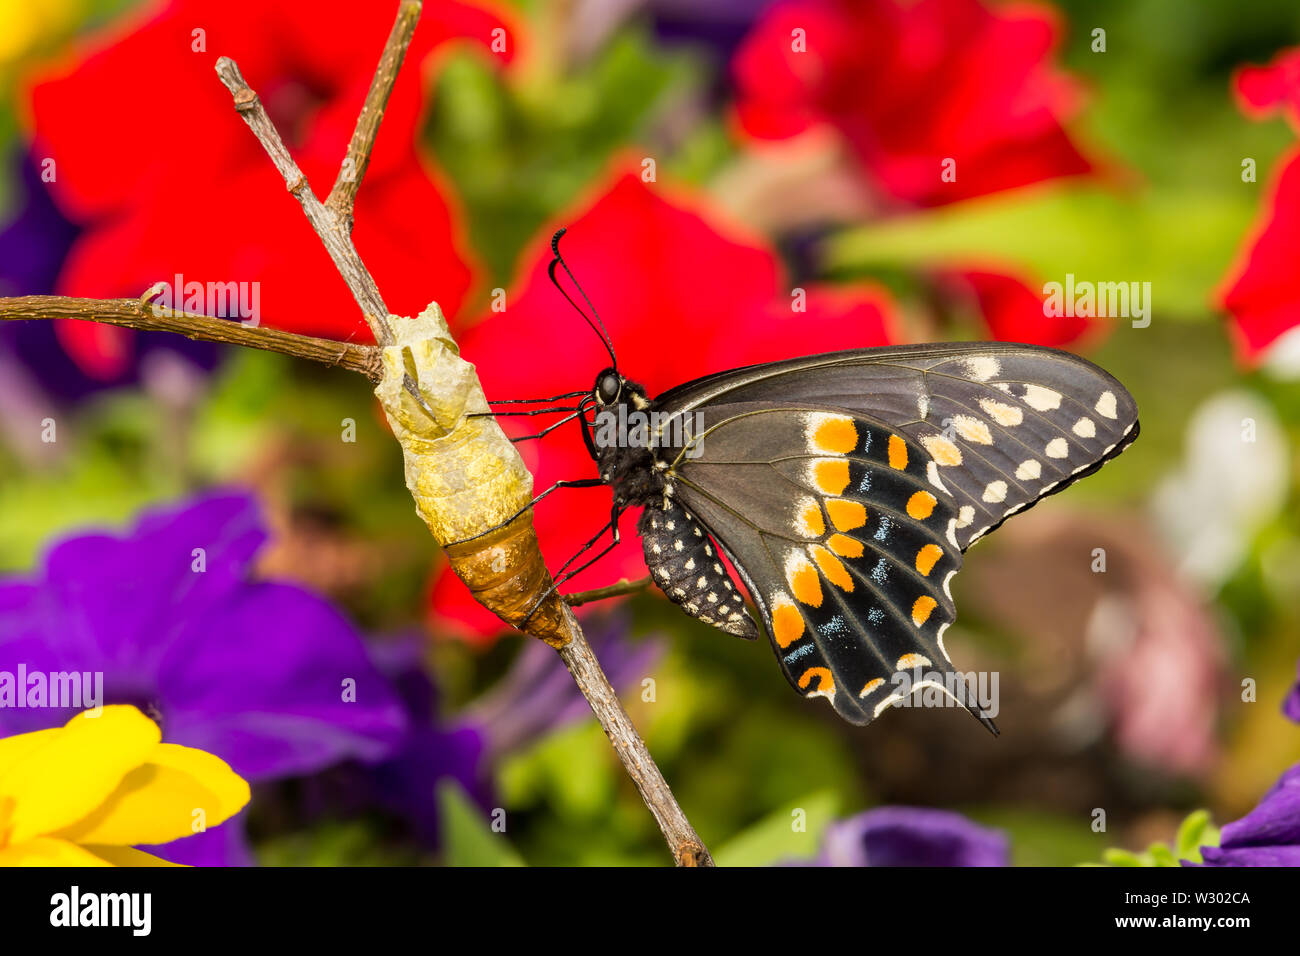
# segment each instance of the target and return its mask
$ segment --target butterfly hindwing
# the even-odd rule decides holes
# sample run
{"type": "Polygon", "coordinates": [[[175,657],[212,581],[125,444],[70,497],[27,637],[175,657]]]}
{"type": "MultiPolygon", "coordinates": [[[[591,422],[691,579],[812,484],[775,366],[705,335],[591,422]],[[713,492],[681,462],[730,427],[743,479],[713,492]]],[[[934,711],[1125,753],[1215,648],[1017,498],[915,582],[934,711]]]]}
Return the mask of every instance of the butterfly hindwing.
{"type": "MultiPolygon", "coordinates": [[[[708,406],[700,410],[701,426],[689,450],[675,461],[672,497],[707,530],[735,566],[751,594],[788,681],[803,696],[824,696],[848,721],[865,725],[900,694],[899,673],[912,680],[919,666],[927,677],[952,673],[941,636],[955,614],[948,583],[961,565],[961,550],[952,534],[958,505],[938,484],[931,458],[920,443],[899,429],[867,416],[818,407],[746,403],[708,406]]],[[[964,704],[964,684],[955,690],[964,704]]]]}

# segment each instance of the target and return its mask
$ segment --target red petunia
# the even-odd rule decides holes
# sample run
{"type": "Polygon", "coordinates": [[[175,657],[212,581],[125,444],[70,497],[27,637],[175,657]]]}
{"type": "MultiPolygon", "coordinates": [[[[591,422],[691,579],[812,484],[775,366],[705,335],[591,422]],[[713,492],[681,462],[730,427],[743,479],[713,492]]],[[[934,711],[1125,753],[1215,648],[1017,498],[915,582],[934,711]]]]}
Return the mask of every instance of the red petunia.
{"type": "Polygon", "coordinates": [[[1076,316],[1048,316],[1045,311],[1044,296],[1027,282],[1018,277],[989,271],[974,270],[950,273],[950,283],[969,288],[987,325],[991,338],[1002,341],[1027,343],[1056,347],[1072,346],[1082,339],[1094,337],[1103,330],[1103,323],[1076,316]]]}
{"type": "Polygon", "coordinates": [[[992,8],[974,0],[792,0],[768,10],[744,43],[733,64],[738,93],[737,116],[742,129],[757,139],[783,139],[823,124],[838,129],[881,192],[913,205],[934,206],[1053,178],[1090,172],[1092,167],[1061,126],[1078,101],[1075,83],[1050,64],[1058,33],[1057,17],[1049,8],[1023,4],[992,8]],[[945,162],[955,161],[953,181],[944,181],[945,162]]]}
{"type": "MultiPolygon", "coordinates": [[[[1256,362],[1279,337],[1300,324],[1300,285],[1295,266],[1295,251],[1300,244],[1300,150],[1293,149],[1282,161],[1269,190],[1260,219],[1252,231],[1216,295],[1219,304],[1232,314],[1231,330],[1240,355],[1247,362],[1256,362]]],[[[1236,74],[1234,88],[1244,112],[1255,118],[1265,118],[1284,110],[1292,124],[1300,127],[1300,49],[1282,52],[1269,67],[1245,67],[1236,74]]]]}
{"type": "MultiPolygon", "coordinates": [[[[620,370],[655,394],[700,375],[747,364],[845,348],[881,345],[895,339],[888,297],[874,287],[794,287],[783,275],[777,256],[764,241],[733,227],[696,197],[643,183],[636,174],[622,172],[555,224],[570,228],[561,250],[610,330],[619,358],[620,370]]],[[[504,312],[491,313],[461,336],[462,354],[476,365],[489,399],[529,398],[588,388],[610,360],[599,340],[550,284],[546,272],[550,257],[548,230],[526,250],[516,289],[507,294],[504,312]]],[[[538,505],[534,515],[543,550],[552,568],[566,559],[607,520],[611,502],[608,488],[559,490],[538,505]]],[[[575,421],[539,441],[519,444],[540,492],[558,480],[596,476],[575,421]]],[[[501,623],[474,603],[459,580],[445,571],[434,586],[434,609],[462,634],[498,634],[501,623]]],[[[574,582],[578,588],[646,574],[635,529],[636,515],[622,518],[623,545],[574,582]]],[[[538,429],[541,420],[504,420],[506,429],[517,436],[538,429]]]]}
{"type": "Polygon", "coordinates": [[[1265,118],[1273,115],[1280,109],[1285,109],[1291,122],[1300,126],[1300,49],[1291,49],[1280,52],[1272,63],[1266,66],[1246,66],[1238,70],[1234,78],[1234,90],[1239,105],[1247,115],[1257,118],[1265,118]]]}
{"type": "MultiPolygon", "coordinates": [[[[213,68],[218,55],[232,56],[264,103],[317,194],[323,198],[333,183],[393,19],[395,4],[292,0],[234,5],[218,0],[177,0],[147,9],[99,35],[33,86],[31,96],[34,155],[56,160],[55,199],[69,217],[87,228],[65,262],[58,291],[83,296],[137,296],[157,281],[259,282],[262,321],[279,328],[342,339],[366,340],[370,336],[341,278],[257,141],[236,113],[213,68]]],[[[434,298],[454,314],[471,285],[471,270],[452,214],[414,145],[424,101],[420,65],[432,52],[462,37],[490,50],[493,39],[504,39],[503,61],[513,55],[515,39],[498,17],[476,6],[440,0],[428,4],[395,87],[356,206],[355,240],[391,310],[412,315],[434,298]]],[[[123,330],[69,322],[60,330],[68,347],[89,369],[108,379],[122,373],[131,351],[123,330]]]]}

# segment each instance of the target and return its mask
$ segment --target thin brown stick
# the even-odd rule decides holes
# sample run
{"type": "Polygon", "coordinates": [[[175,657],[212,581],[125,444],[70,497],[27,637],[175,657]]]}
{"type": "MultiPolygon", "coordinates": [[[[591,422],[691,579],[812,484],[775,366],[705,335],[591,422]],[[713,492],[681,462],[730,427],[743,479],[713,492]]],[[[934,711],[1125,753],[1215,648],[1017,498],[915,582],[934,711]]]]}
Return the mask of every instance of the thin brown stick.
{"type": "Polygon", "coordinates": [[[421,0],[403,0],[399,10],[357,121],[356,127],[337,178],[325,204],[350,233],[353,225],[353,209],[357,192],[367,169],[371,152],[392,91],[420,17],[422,6],[421,0]]]}
{"type": "Polygon", "coordinates": [[[571,610],[565,608],[571,639],[558,652],[593,711],[629,775],[658,824],[679,866],[713,866],[713,861],[705,845],[689,822],[607,678],[571,610]]]}
{"type": "Polygon", "coordinates": [[[216,71],[232,95],[235,107],[259,141],[284,179],[290,192],[300,203],[304,213],[329,253],[337,269],[355,299],[380,346],[392,345],[393,335],[387,319],[389,312],[374,281],[351,241],[349,230],[315,195],[305,177],[289,153],[256,93],[247,85],[235,61],[223,56],[217,60],[216,71]]]}
{"type": "Polygon", "coordinates": [[[86,320],[135,329],[172,332],[191,339],[242,346],[274,352],[359,372],[374,383],[382,377],[381,352],[374,347],[301,335],[264,327],[247,326],[238,321],[160,308],[142,299],[92,299],[56,296],[25,296],[0,299],[0,321],[71,319],[86,320]]]}
{"type": "Polygon", "coordinates": [[[624,578],[613,584],[602,587],[570,594],[564,596],[565,602],[571,607],[577,607],[591,602],[640,592],[646,590],[651,582],[651,578],[647,576],[634,581],[624,578]]]}

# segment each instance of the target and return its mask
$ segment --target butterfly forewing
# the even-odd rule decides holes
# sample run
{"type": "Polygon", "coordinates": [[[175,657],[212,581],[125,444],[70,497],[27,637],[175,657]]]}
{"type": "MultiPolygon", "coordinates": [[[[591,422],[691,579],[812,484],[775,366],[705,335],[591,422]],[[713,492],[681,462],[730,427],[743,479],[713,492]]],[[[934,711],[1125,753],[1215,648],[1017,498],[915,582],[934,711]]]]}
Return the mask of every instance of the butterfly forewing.
{"type": "Polygon", "coordinates": [[[1129,393],[1107,372],[1070,353],[1039,347],[998,343],[959,343],[843,352],[733,370],[681,385],[655,400],[656,409],[679,413],[721,405],[803,402],[867,415],[920,442],[928,459],[935,463],[930,476],[951,494],[957,512],[952,518],[952,536],[963,550],[1010,515],[1067,486],[1124,449],[1137,435],[1137,408],[1129,393]]]}
{"type": "Polygon", "coordinates": [[[674,495],[706,527],[736,567],[754,599],[787,679],[801,695],[826,697],[843,717],[857,724],[867,723],[900,694],[899,672],[910,681],[920,667],[927,678],[951,672],[941,637],[955,613],[947,584],[961,564],[961,550],[949,532],[958,512],[952,498],[935,483],[929,456],[915,439],[877,419],[810,406],[749,403],[709,406],[700,410],[703,428],[690,449],[695,457],[680,456],[674,465],[674,495]]]}

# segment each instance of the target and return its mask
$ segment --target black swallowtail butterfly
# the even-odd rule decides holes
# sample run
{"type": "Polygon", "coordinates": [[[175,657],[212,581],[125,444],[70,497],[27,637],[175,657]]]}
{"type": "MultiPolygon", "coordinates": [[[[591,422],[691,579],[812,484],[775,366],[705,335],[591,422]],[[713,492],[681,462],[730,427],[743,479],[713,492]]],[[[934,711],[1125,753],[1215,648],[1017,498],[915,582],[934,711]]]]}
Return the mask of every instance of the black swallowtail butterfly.
{"type": "MultiPolygon", "coordinates": [[[[744,584],[789,683],[804,697],[824,697],[850,723],[865,725],[900,698],[893,675],[923,667],[929,675],[955,676],[943,635],[956,616],[949,585],[970,545],[1013,515],[1096,470],[1138,437],[1137,404],[1116,378],[1081,357],[1045,347],[995,342],[968,342],[852,350],[744,367],[699,378],[653,398],[619,371],[611,340],[590,302],[586,300],[612,362],[574,410],[601,477],[562,485],[608,484],[614,493],[611,520],[585,551],[611,531],[610,546],[557,582],[589,566],[618,542],[618,516],[627,507],[644,506],[638,527],[653,582],[687,613],[728,633],[754,640],[760,632],[719,556],[725,555],[744,584]]],[[[944,680],[946,688],[996,733],[961,681],[944,680]]],[[[583,313],[554,278],[557,264],[574,278],[557,249],[562,229],[553,240],[552,282],[583,313]]]]}

